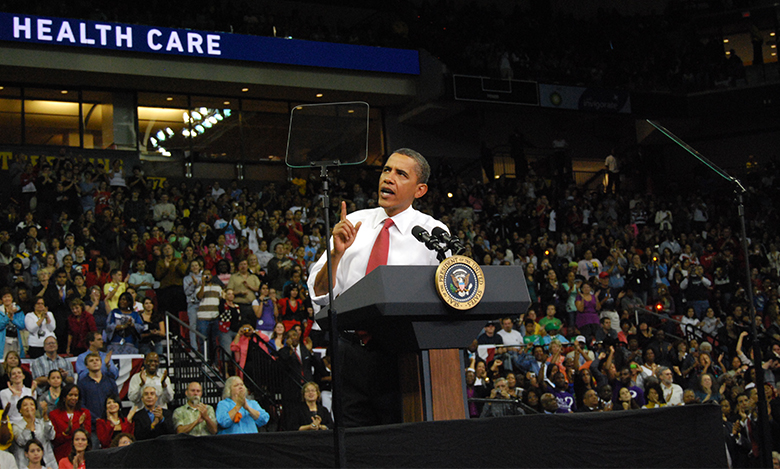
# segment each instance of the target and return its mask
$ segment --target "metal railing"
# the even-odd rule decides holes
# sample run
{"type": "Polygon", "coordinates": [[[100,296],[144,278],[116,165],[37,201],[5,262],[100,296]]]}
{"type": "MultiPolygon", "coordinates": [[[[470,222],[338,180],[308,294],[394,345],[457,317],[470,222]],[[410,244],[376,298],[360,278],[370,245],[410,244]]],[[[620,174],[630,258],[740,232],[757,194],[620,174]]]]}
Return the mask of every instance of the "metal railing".
{"type": "MultiPolygon", "coordinates": [[[[194,333],[197,338],[202,340],[204,345],[203,353],[204,361],[208,362],[208,338],[204,335],[196,330],[191,330],[189,323],[185,323],[176,316],[166,311],[165,314],[165,322],[166,332],[168,339],[172,336],[170,325],[170,320],[173,320],[181,326],[187,329],[189,333],[194,333]]],[[[169,357],[170,355],[170,339],[168,342],[167,351],[169,357]]]]}
{"type": "Polygon", "coordinates": [[[488,403],[505,404],[510,403],[516,408],[522,409],[525,414],[536,414],[540,412],[532,408],[525,404],[519,399],[515,398],[509,399],[501,399],[479,398],[467,398],[468,402],[481,403],[488,403]]]}

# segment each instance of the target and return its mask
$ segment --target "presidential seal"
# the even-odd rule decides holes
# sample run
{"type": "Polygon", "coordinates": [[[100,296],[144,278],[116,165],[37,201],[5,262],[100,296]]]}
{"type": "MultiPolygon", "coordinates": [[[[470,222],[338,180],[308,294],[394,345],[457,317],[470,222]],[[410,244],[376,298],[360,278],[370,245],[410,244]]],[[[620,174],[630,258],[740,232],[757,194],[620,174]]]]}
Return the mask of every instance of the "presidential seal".
{"type": "Polygon", "coordinates": [[[456,255],[443,260],[437,269],[436,274],[436,283],[437,291],[442,300],[450,306],[459,310],[469,310],[478,304],[484,295],[485,285],[484,273],[476,262],[468,257],[456,255]]]}

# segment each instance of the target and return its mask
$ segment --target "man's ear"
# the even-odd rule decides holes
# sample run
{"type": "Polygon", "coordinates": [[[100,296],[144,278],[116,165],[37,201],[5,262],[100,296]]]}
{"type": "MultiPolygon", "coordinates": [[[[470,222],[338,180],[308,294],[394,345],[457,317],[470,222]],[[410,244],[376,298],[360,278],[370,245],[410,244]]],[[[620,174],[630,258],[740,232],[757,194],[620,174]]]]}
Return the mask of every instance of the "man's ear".
{"type": "Polygon", "coordinates": [[[427,193],[428,188],[427,184],[419,183],[421,184],[418,184],[415,191],[415,196],[414,194],[415,199],[421,198],[423,196],[427,193]]]}

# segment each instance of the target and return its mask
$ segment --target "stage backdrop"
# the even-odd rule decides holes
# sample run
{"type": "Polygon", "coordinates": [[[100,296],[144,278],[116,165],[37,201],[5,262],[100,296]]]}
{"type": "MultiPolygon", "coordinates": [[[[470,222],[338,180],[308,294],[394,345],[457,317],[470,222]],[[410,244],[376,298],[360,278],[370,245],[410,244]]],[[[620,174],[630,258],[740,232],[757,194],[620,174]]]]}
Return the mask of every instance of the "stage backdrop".
{"type": "MultiPolygon", "coordinates": [[[[411,468],[434,467],[496,467],[531,468],[535,467],[668,468],[726,467],[725,447],[719,407],[715,405],[697,405],[683,407],[630,411],[561,415],[533,415],[489,419],[415,423],[347,430],[345,439],[348,467],[392,467],[411,468]]],[[[90,468],[182,468],[333,467],[332,432],[288,432],[247,435],[201,437],[173,436],[137,443],[127,447],[88,452],[86,465],[90,468]]]]}

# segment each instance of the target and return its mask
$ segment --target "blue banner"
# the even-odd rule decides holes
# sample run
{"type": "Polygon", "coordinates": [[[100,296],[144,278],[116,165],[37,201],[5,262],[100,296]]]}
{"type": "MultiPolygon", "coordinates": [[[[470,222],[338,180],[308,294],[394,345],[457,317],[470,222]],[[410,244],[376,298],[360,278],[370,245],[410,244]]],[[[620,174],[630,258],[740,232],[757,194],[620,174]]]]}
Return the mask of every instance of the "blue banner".
{"type": "Polygon", "coordinates": [[[70,46],[105,50],[165,54],[193,57],[244,61],[377,72],[420,75],[418,51],[300,40],[181,29],[161,28],[149,26],[0,13],[0,40],[37,44],[44,46],[70,46]]]}

